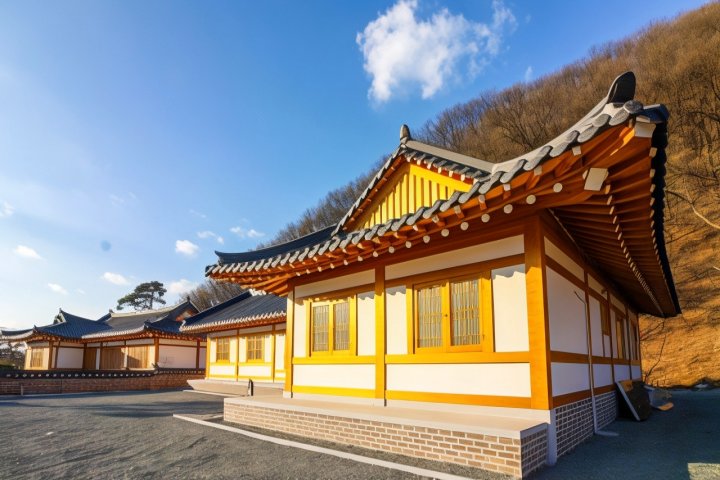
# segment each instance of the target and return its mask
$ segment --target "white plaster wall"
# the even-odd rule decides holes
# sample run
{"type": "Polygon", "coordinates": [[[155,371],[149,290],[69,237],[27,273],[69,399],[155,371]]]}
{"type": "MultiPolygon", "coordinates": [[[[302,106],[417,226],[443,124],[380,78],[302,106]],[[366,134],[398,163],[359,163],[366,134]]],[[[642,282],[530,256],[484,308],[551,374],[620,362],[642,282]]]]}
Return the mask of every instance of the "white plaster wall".
{"type": "Polygon", "coordinates": [[[550,328],[550,342],[551,350],[578,353],[587,353],[586,326],[584,298],[585,292],[553,270],[547,266],[546,270],[549,324],[550,328]],[[580,299],[576,296],[574,292],[580,295],[580,299]]]}
{"type": "Polygon", "coordinates": [[[264,338],[264,361],[267,363],[271,363],[273,360],[272,356],[273,354],[273,335],[266,335],[264,338]]]}
{"type": "Polygon", "coordinates": [[[293,357],[307,357],[307,328],[306,313],[304,305],[302,302],[295,302],[294,310],[293,337],[293,357]]]}
{"type": "Polygon", "coordinates": [[[612,365],[608,364],[593,364],[594,386],[599,387],[610,385],[613,383],[612,370],[612,365]]]}
{"type": "Polygon", "coordinates": [[[622,312],[626,311],[625,310],[625,306],[623,302],[619,299],[613,295],[612,294],[610,295],[611,303],[622,312]]]}
{"type": "Polygon", "coordinates": [[[272,331],[272,327],[271,325],[268,325],[264,326],[255,327],[247,328],[243,328],[238,330],[240,335],[252,334],[253,333],[268,332],[272,331]]]}
{"type": "MultiPolygon", "coordinates": [[[[205,368],[206,366],[207,355],[206,348],[200,348],[199,367],[200,368],[205,368]]],[[[153,353],[154,355],[154,350],[153,353]]]]}
{"type": "Polygon", "coordinates": [[[387,350],[388,354],[408,354],[407,310],[406,287],[402,285],[395,287],[386,289],[386,314],[387,330],[386,334],[387,350]]]}
{"type": "Polygon", "coordinates": [[[275,349],[275,366],[276,370],[284,370],[285,350],[285,333],[278,333],[275,337],[276,344],[275,349]]]}
{"type": "Polygon", "coordinates": [[[630,379],[630,374],[629,367],[626,365],[614,365],[615,376],[615,380],[617,381],[630,379]]]}
{"type": "Polygon", "coordinates": [[[294,374],[293,379],[293,384],[300,386],[311,386],[344,388],[375,389],[375,364],[367,365],[363,364],[357,365],[339,365],[295,365],[293,370],[294,374]]]}
{"type": "Polygon", "coordinates": [[[524,253],[524,242],[522,234],[503,239],[479,245],[468,247],[387,266],[385,275],[387,280],[458,266],[524,253]]]}
{"type": "Polygon", "coordinates": [[[229,361],[232,362],[238,362],[238,338],[233,336],[230,340],[230,344],[229,361]]]}
{"type": "Polygon", "coordinates": [[[251,377],[268,378],[272,376],[271,366],[255,365],[240,365],[238,368],[238,375],[242,377],[251,377]]]}
{"type": "Polygon", "coordinates": [[[557,396],[584,390],[590,389],[589,369],[587,364],[565,363],[557,363],[553,362],[551,366],[552,382],[552,390],[553,396],[557,396]]]}
{"type": "Polygon", "coordinates": [[[160,367],[171,368],[195,368],[196,362],[196,348],[192,348],[176,346],[159,345],[159,359],[158,363],[160,367]]]}
{"type": "Polygon", "coordinates": [[[217,375],[222,376],[235,376],[235,365],[222,364],[224,365],[211,365],[209,368],[209,376],[217,375]]]}
{"type": "Polygon", "coordinates": [[[71,369],[78,368],[82,368],[83,364],[83,356],[84,350],[81,348],[67,348],[59,347],[57,354],[57,368],[67,368],[71,369]]]}
{"type": "Polygon", "coordinates": [[[107,342],[103,345],[106,346],[110,346],[108,347],[117,346],[124,346],[126,342],[122,341],[114,341],[112,342],[107,342]]]}
{"type": "Polygon", "coordinates": [[[574,261],[547,238],[544,238],[545,250],[546,255],[554,260],[578,278],[584,282],[584,269],[574,261]]]}
{"type": "Polygon", "coordinates": [[[215,362],[216,360],[217,344],[217,340],[213,340],[209,342],[210,354],[210,362],[215,362]]]}
{"type": "Polygon", "coordinates": [[[375,355],[375,309],[374,292],[365,292],[357,295],[357,351],[358,355],[375,355]]]}
{"type": "Polygon", "coordinates": [[[151,339],[140,339],[138,340],[130,340],[126,341],[127,345],[153,345],[155,340],[151,339]]]}
{"type": "Polygon", "coordinates": [[[591,289],[593,290],[602,296],[605,297],[605,293],[604,289],[601,283],[594,278],[593,276],[589,275],[588,276],[588,283],[591,289]]]}
{"type": "Polygon", "coordinates": [[[492,279],[492,285],[494,320],[495,352],[529,351],[528,325],[526,291],[525,270],[525,265],[515,265],[491,271],[492,279]]]}
{"type": "Polygon", "coordinates": [[[88,343],[87,346],[90,347],[98,347],[102,344],[98,342],[96,343],[88,343]]]}
{"type": "Polygon", "coordinates": [[[633,380],[637,380],[641,379],[642,375],[641,367],[633,365],[631,368],[632,368],[632,378],[633,380]]]}
{"type": "Polygon", "coordinates": [[[162,345],[175,345],[196,346],[197,344],[198,343],[194,340],[182,340],[164,339],[160,339],[159,342],[162,345]]]}
{"type": "Polygon", "coordinates": [[[375,275],[374,270],[366,270],[366,271],[355,273],[317,282],[309,283],[295,287],[295,298],[300,298],[323,293],[369,284],[375,284],[375,275]]]}
{"type": "Polygon", "coordinates": [[[591,326],[592,348],[592,354],[596,356],[603,356],[603,344],[602,323],[600,302],[590,295],[589,300],[590,322],[591,326]]]}
{"type": "Polygon", "coordinates": [[[455,394],[488,395],[522,397],[530,397],[530,369],[528,363],[502,364],[494,364],[393,364],[387,365],[387,390],[419,392],[431,392],[455,394]]]}
{"type": "MultiPolygon", "coordinates": [[[[244,337],[242,337],[237,340],[238,356],[238,363],[242,363],[247,362],[247,339],[244,337]]],[[[231,361],[234,361],[232,354],[231,355],[231,361]]]]}

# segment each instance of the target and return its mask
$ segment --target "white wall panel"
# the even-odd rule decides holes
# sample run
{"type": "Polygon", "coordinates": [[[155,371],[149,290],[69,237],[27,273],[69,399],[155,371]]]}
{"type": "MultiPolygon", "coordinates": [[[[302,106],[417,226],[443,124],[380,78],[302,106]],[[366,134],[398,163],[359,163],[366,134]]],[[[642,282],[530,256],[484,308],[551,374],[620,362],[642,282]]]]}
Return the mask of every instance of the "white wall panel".
{"type": "Polygon", "coordinates": [[[402,285],[395,287],[386,289],[386,295],[387,349],[388,354],[408,354],[407,310],[406,287],[402,285]]]}
{"type": "Polygon", "coordinates": [[[464,394],[527,397],[531,396],[529,363],[503,364],[454,364],[450,365],[436,364],[395,364],[387,365],[387,390],[419,392],[432,392],[454,394],[464,394]]]}
{"type": "Polygon", "coordinates": [[[285,333],[280,333],[275,335],[275,341],[276,342],[275,349],[275,366],[276,370],[284,370],[285,352],[285,333]]]}
{"type": "Polygon", "coordinates": [[[589,369],[587,364],[565,363],[557,363],[553,362],[551,366],[552,380],[552,390],[553,396],[557,396],[590,389],[589,369]]]}
{"type": "Polygon", "coordinates": [[[633,365],[631,368],[632,368],[632,379],[635,380],[641,379],[642,375],[641,367],[633,365]]]}
{"type": "Polygon", "coordinates": [[[630,379],[630,374],[629,367],[626,365],[614,365],[615,376],[615,380],[617,381],[630,379]]]}
{"type": "Polygon", "coordinates": [[[347,365],[332,365],[295,365],[293,370],[294,374],[293,379],[293,384],[300,386],[310,386],[344,388],[375,389],[375,365],[347,365]]]}
{"type": "Polygon", "coordinates": [[[375,307],[374,292],[365,292],[357,295],[357,347],[358,355],[375,355],[375,307]]]}
{"type": "Polygon", "coordinates": [[[395,264],[386,266],[386,279],[393,279],[453,267],[519,254],[524,253],[524,242],[522,234],[504,239],[455,250],[395,264]]]}
{"type": "Polygon", "coordinates": [[[299,298],[345,289],[368,284],[374,284],[375,280],[375,274],[374,270],[368,270],[362,272],[341,276],[327,280],[300,285],[295,288],[295,298],[299,298]]]}
{"type": "Polygon", "coordinates": [[[548,310],[550,330],[550,344],[552,350],[577,353],[587,353],[585,306],[584,304],[585,292],[574,284],[547,266],[546,270],[547,284],[548,310]],[[580,297],[576,296],[576,292],[580,297]]]}
{"type": "Polygon", "coordinates": [[[305,307],[302,302],[295,302],[294,310],[293,335],[293,357],[307,357],[307,324],[305,307]]]}
{"type": "Polygon", "coordinates": [[[546,255],[554,260],[579,279],[584,282],[584,269],[574,261],[546,237],[544,240],[546,255]]]}
{"type": "MultiPolygon", "coordinates": [[[[206,367],[207,353],[206,348],[200,348],[199,357],[199,368],[204,368],[206,367]]],[[[153,353],[154,355],[154,350],[153,353]]]]}
{"type": "Polygon", "coordinates": [[[528,351],[529,346],[525,269],[524,264],[492,270],[492,283],[494,320],[495,352],[528,351]]]}
{"type": "Polygon", "coordinates": [[[602,323],[600,302],[590,295],[589,299],[590,321],[591,326],[592,348],[592,354],[596,356],[603,356],[603,344],[602,323]]]}
{"type": "Polygon", "coordinates": [[[235,376],[235,366],[233,365],[223,364],[225,365],[211,365],[209,368],[209,376],[211,377],[215,375],[226,377],[227,376],[235,376]]]}
{"type": "Polygon", "coordinates": [[[241,377],[253,377],[266,378],[271,377],[271,366],[257,365],[240,365],[238,368],[238,375],[241,377]]]}
{"type": "Polygon", "coordinates": [[[594,364],[593,367],[594,383],[595,387],[600,387],[610,385],[613,383],[612,370],[612,365],[608,364],[594,364]]]}
{"type": "Polygon", "coordinates": [[[195,368],[196,364],[196,349],[177,346],[172,346],[160,345],[159,350],[159,359],[158,363],[160,367],[171,368],[195,368]]]}
{"type": "Polygon", "coordinates": [[[83,364],[83,356],[84,352],[83,348],[67,348],[59,347],[57,354],[57,363],[56,368],[70,368],[68,369],[82,368],[83,364]]]}

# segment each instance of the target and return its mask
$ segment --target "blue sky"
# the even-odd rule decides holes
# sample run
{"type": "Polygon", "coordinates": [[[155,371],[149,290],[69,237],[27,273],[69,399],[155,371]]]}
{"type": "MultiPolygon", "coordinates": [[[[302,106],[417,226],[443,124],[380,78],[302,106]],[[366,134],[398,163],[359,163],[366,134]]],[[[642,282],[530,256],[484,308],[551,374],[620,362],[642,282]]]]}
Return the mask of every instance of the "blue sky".
{"type": "Polygon", "coordinates": [[[0,1],[0,327],[18,328],[49,323],[59,308],[96,319],[141,281],[160,280],[171,288],[170,302],[203,279],[204,266],[215,261],[214,250],[244,251],[267,239],[331,189],[348,182],[396,147],[401,123],[417,129],[442,110],[490,88],[501,88],[543,75],[584,56],[591,47],[631,34],[654,20],[667,18],[704,3],[697,1],[620,2],[418,1],[310,2],[173,1],[0,1]]]}

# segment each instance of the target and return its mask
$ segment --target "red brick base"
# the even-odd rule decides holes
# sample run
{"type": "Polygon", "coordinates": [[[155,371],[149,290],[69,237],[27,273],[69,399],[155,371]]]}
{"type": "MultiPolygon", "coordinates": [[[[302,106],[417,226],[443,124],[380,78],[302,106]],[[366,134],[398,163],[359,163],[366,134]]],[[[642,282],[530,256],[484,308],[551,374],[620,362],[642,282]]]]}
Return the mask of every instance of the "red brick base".
{"type": "Polygon", "coordinates": [[[170,373],[160,373],[147,376],[134,377],[102,378],[83,377],[77,378],[0,378],[0,395],[56,394],[63,393],[100,392],[142,390],[155,390],[188,387],[188,380],[204,378],[204,374],[170,373]]]}

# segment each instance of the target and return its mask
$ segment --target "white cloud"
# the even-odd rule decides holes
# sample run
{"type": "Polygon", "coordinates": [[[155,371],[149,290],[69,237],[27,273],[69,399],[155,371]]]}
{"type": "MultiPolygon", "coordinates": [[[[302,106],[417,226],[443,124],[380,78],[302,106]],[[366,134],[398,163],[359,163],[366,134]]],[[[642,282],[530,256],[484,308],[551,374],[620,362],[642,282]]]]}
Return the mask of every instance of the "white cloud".
{"type": "Polygon", "coordinates": [[[53,292],[58,293],[63,295],[67,295],[68,294],[67,290],[60,285],[58,284],[52,283],[48,283],[47,285],[53,292]]]}
{"type": "Polygon", "coordinates": [[[177,240],[175,244],[175,252],[181,254],[188,256],[192,256],[196,255],[199,250],[199,246],[195,244],[188,240],[177,240]]]}
{"type": "Polygon", "coordinates": [[[109,272],[106,272],[100,277],[110,283],[117,285],[128,285],[129,281],[121,274],[109,272]]]}
{"type": "Polygon", "coordinates": [[[207,215],[201,212],[197,211],[193,209],[190,209],[189,212],[190,215],[195,217],[197,218],[206,219],[207,217],[207,215]]]}
{"type": "Polygon", "coordinates": [[[42,258],[33,248],[23,245],[19,245],[13,250],[16,255],[26,258],[37,260],[41,260],[42,258]]]}
{"type": "Polygon", "coordinates": [[[223,244],[224,244],[224,239],[223,237],[218,235],[211,231],[202,231],[197,233],[197,236],[202,239],[214,238],[218,243],[223,244]]]}
{"type": "Polygon", "coordinates": [[[168,293],[172,294],[181,295],[187,293],[192,290],[199,285],[186,279],[179,279],[181,280],[171,282],[167,287],[168,293]]]}
{"type": "Polygon", "coordinates": [[[7,202],[6,201],[2,201],[1,203],[0,201],[0,218],[6,218],[11,216],[14,212],[14,207],[7,202]]]}
{"type": "Polygon", "coordinates": [[[265,233],[258,231],[253,228],[248,229],[238,226],[230,228],[230,231],[236,235],[241,238],[249,238],[254,239],[264,237],[265,233]]]}
{"type": "Polygon", "coordinates": [[[78,293],[82,295],[86,295],[86,292],[82,289],[76,289],[77,293],[78,293]]]}
{"type": "Polygon", "coordinates": [[[524,81],[526,82],[530,82],[533,78],[534,74],[532,66],[528,66],[524,74],[524,81]]]}
{"type": "Polygon", "coordinates": [[[419,85],[423,99],[430,98],[449,82],[459,80],[466,76],[472,77],[481,72],[491,59],[499,54],[504,34],[515,29],[517,22],[512,12],[499,0],[492,1],[493,18],[490,24],[469,21],[461,15],[452,15],[446,7],[433,14],[430,19],[417,19],[416,14],[418,0],[400,0],[383,14],[366,26],[363,32],[357,34],[356,41],[364,56],[364,69],[373,78],[368,97],[378,102],[386,102],[402,90],[419,85]]]}

